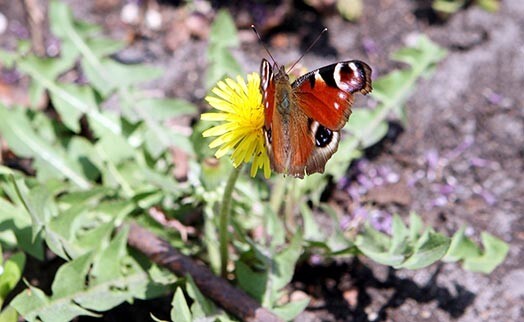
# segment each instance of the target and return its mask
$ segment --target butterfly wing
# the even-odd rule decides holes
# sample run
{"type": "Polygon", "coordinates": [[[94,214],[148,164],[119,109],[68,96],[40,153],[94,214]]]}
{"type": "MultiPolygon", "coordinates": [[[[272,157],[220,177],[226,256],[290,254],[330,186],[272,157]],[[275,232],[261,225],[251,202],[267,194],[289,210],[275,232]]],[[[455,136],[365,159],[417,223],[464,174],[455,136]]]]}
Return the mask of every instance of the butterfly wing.
{"type": "Polygon", "coordinates": [[[291,168],[297,165],[303,169],[294,174],[302,178],[303,173],[310,174],[318,172],[322,173],[329,158],[337,151],[340,138],[340,130],[346,123],[351,113],[351,107],[353,100],[353,93],[358,92],[366,94],[372,90],[371,83],[371,68],[366,64],[359,61],[346,61],[327,66],[303,75],[292,84],[296,115],[304,115],[305,121],[297,122],[303,131],[296,131],[297,150],[291,168]],[[307,155],[307,160],[303,160],[303,155],[307,155]]]}
{"type": "Polygon", "coordinates": [[[275,84],[273,76],[273,72],[271,64],[265,59],[262,59],[260,70],[261,80],[260,88],[262,95],[262,102],[264,107],[265,119],[265,129],[270,129],[271,122],[275,103],[275,84]]]}
{"type": "Polygon", "coordinates": [[[354,60],[350,61],[341,62],[323,67],[306,74],[297,79],[292,85],[294,98],[297,105],[306,115],[316,121],[321,125],[329,130],[336,131],[340,130],[346,123],[351,113],[351,107],[353,100],[353,93],[358,92],[366,94],[372,90],[371,83],[371,68],[366,64],[360,61],[354,60]]]}

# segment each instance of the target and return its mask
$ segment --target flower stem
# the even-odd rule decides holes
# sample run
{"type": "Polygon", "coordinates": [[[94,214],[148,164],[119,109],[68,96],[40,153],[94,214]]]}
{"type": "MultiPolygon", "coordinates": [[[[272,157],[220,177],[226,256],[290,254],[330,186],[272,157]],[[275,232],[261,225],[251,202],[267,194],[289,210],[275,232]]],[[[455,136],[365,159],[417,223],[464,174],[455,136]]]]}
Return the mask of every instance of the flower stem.
{"type": "Polygon", "coordinates": [[[242,168],[242,164],[232,170],[225,187],[219,214],[219,238],[220,246],[221,268],[221,276],[225,278],[227,274],[228,252],[228,246],[229,242],[228,237],[228,232],[230,217],[230,211],[232,199],[232,194],[234,187],[242,168]]]}

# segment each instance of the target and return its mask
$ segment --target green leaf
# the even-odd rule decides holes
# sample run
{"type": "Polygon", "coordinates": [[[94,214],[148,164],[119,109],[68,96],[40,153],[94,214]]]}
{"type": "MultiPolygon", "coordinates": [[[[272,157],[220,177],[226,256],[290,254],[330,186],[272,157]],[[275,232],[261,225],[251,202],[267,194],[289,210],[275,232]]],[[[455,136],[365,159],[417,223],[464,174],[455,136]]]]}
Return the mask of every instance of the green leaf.
{"type": "Polygon", "coordinates": [[[227,10],[219,10],[211,27],[210,38],[210,46],[229,47],[234,47],[238,46],[239,42],[237,34],[237,30],[233,19],[227,10]]]}
{"type": "Polygon", "coordinates": [[[268,285],[268,275],[266,271],[257,271],[248,266],[247,264],[242,261],[237,261],[235,267],[235,274],[240,287],[248,293],[252,297],[261,303],[266,293],[266,289],[268,285]]]}
{"type": "Polygon", "coordinates": [[[414,87],[411,87],[416,79],[417,75],[413,75],[413,71],[410,69],[406,69],[402,70],[395,70],[373,82],[373,91],[371,95],[380,101],[387,102],[392,102],[387,106],[391,109],[395,108],[402,101],[413,91],[414,87]]]}
{"type": "Polygon", "coordinates": [[[25,208],[31,217],[32,221],[33,241],[41,230],[57,212],[56,205],[54,202],[54,197],[59,193],[65,189],[65,185],[58,181],[50,181],[46,183],[29,190],[21,178],[14,181],[17,193],[25,208]]]}
{"type": "Polygon", "coordinates": [[[169,99],[166,98],[162,99],[142,99],[137,102],[138,108],[144,112],[150,115],[157,121],[162,121],[181,116],[186,115],[195,114],[197,110],[196,106],[184,100],[180,99],[169,99]]]}
{"type": "Polygon", "coordinates": [[[476,2],[480,7],[489,12],[495,12],[499,10],[500,8],[500,0],[476,0],[476,2]]]}
{"type": "Polygon", "coordinates": [[[35,321],[52,322],[67,322],[79,315],[85,315],[98,317],[98,315],[86,310],[70,301],[66,298],[57,305],[40,290],[29,285],[29,289],[24,291],[14,298],[11,304],[26,320],[31,322],[35,321]]]}
{"type": "Polygon", "coordinates": [[[240,65],[229,51],[227,48],[218,47],[214,49],[209,47],[208,52],[209,50],[208,57],[209,65],[206,71],[206,80],[205,82],[206,88],[210,88],[214,86],[217,82],[227,76],[231,77],[235,77],[242,74],[242,69],[240,65]]]}
{"type": "Polygon", "coordinates": [[[402,254],[393,254],[389,252],[391,245],[391,241],[388,236],[371,227],[369,223],[365,223],[364,230],[356,237],[355,244],[362,253],[373,260],[384,265],[393,266],[399,265],[405,260],[405,256],[402,254]]]}
{"type": "Polygon", "coordinates": [[[142,267],[148,264],[140,264],[125,254],[127,232],[125,228],[115,238],[108,247],[102,249],[98,255],[88,253],[73,260],[61,266],[58,271],[52,286],[53,296],[47,296],[40,290],[31,286],[20,294],[12,301],[12,305],[29,321],[34,321],[38,318],[45,322],[68,321],[79,315],[86,315],[97,316],[93,311],[104,311],[116,306],[127,300],[134,298],[144,299],[156,296],[165,291],[165,287],[153,284],[142,267]]]}
{"type": "Polygon", "coordinates": [[[460,10],[461,7],[465,5],[465,0],[455,0],[451,1],[447,0],[435,0],[432,4],[432,8],[436,11],[449,14],[455,13],[460,10]]]}
{"type": "Polygon", "coordinates": [[[127,46],[125,42],[114,39],[103,38],[102,36],[97,35],[90,38],[86,39],[86,44],[98,58],[102,58],[119,51],[123,49],[127,46]]]}
{"type": "Polygon", "coordinates": [[[18,320],[18,315],[15,309],[11,306],[8,306],[4,308],[0,314],[0,322],[17,322],[18,320]]]}
{"type": "Polygon", "coordinates": [[[242,71],[241,67],[231,54],[229,48],[238,46],[239,41],[238,40],[237,31],[233,20],[228,12],[224,10],[220,10],[217,15],[211,27],[207,57],[209,64],[206,74],[206,88],[210,88],[226,75],[231,77],[232,76],[240,75],[242,71]]]}
{"type": "Polygon", "coordinates": [[[293,237],[288,246],[288,247],[281,252],[277,254],[274,258],[272,273],[272,285],[273,293],[281,289],[287,285],[291,280],[294,274],[295,269],[295,265],[297,261],[302,253],[302,242],[303,240],[301,232],[296,232],[293,237]]]}
{"type": "Polygon", "coordinates": [[[187,280],[186,285],[186,291],[188,295],[193,301],[191,308],[192,318],[196,320],[216,313],[216,308],[213,302],[204,296],[200,291],[196,285],[193,279],[189,274],[186,277],[187,280]]]}
{"type": "Polygon", "coordinates": [[[2,272],[0,275],[0,307],[2,307],[4,302],[6,298],[9,294],[15,287],[19,281],[22,276],[22,274],[25,265],[26,257],[24,253],[19,252],[12,255],[2,266],[2,272]]]}
{"type": "Polygon", "coordinates": [[[273,308],[273,312],[282,319],[286,321],[290,321],[297,317],[307,307],[310,302],[310,298],[303,299],[287,303],[287,304],[273,308]]]}
{"type": "MultiPolygon", "coordinates": [[[[64,88],[55,82],[56,75],[56,71],[60,66],[51,70],[47,65],[52,64],[46,61],[42,62],[40,58],[28,59],[25,58],[18,63],[20,70],[30,75],[32,79],[40,84],[44,88],[48,89],[52,97],[56,100],[60,100],[63,102],[67,102],[68,107],[84,112],[89,111],[88,117],[100,126],[116,134],[121,134],[121,126],[111,118],[90,107],[88,103],[84,102],[81,98],[76,97],[74,93],[69,92],[67,87],[64,88]]],[[[53,63],[61,60],[51,60],[53,63]]]]}
{"type": "Polygon", "coordinates": [[[390,253],[395,254],[404,254],[407,247],[408,234],[408,230],[404,224],[399,216],[395,214],[393,217],[392,226],[392,236],[390,249],[390,253]]]}
{"type": "Polygon", "coordinates": [[[48,168],[53,176],[64,177],[69,179],[75,184],[84,189],[91,187],[91,183],[73,166],[71,161],[61,154],[57,148],[53,147],[38,136],[32,128],[26,115],[21,109],[9,110],[0,104],[0,132],[11,148],[16,154],[22,157],[35,158],[35,162],[38,162],[48,168]]]}
{"type": "Polygon", "coordinates": [[[450,246],[443,260],[447,262],[453,262],[457,261],[473,256],[473,257],[480,256],[480,251],[473,241],[465,236],[465,227],[463,227],[457,232],[456,232],[452,238],[450,246]]]}
{"type": "Polygon", "coordinates": [[[311,241],[316,240],[322,240],[326,237],[322,233],[318,228],[318,224],[315,222],[311,208],[305,203],[300,203],[300,212],[302,217],[303,223],[304,239],[311,241]]]}
{"type": "MultiPolygon", "coordinates": [[[[123,89],[127,87],[155,79],[162,75],[162,71],[156,67],[144,65],[125,65],[108,58],[99,59],[92,53],[90,48],[86,46],[85,51],[82,53],[86,59],[82,61],[82,67],[89,81],[104,98],[108,97],[110,93],[118,89],[123,89]],[[94,56],[93,61],[88,60],[86,56],[94,56]]],[[[122,93],[128,95],[131,93],[122,93]]]]}
{"type": "Polygon", "coordinates": [[[442,234],[432,232],[428,230],[421,237],[415,246],[412,254],[405,262],[400,265],[397,265],[397,268],[419,269],[431,265],[443,257],[446,253],[450,244],[450,239],[442,234]]]}
{"type": "Polygon", "coordinates": [[[81,86],[74,84],[57,83],[56,85],[59,91],[51,92],[50,95],[54,107],[61,116],[61,120],[72,132],[80,132],[80,125],[79,121],[82,116],[90,111],[96,111],[97,109],[94,94],[91,88],[87,86],[81,86]],[[84,104],[74,104],[69,100],[65,100],[64,98],[72,96],[82,101],[84,104]],[[56,94],[62,92],[67,93],[69,96],[64,97],[56,94]]]}
{"type": "Polygon", "coordinates": [[[431,67],[446,57],[446,50],[434,43],[426,35],[419,35],[416,41],[416,45],[413,47],[403,48],[392,54],[392,59],[406,63],[412,66],[414,72],[423,74],[425,70],[431,70],[431,67]]]}
{"type": "Polygon", "coordinates": [[[172,302],[171,319],[174,322],[189,322],[193,321],[192,316],[182,290],[181,288],[177,288],[174,295],[172,302]]]}
{"type": "Polygon", "coordinates": [[[381,140],[387,133],[388,129],[388,125],[385,121],[379,122],[376,126],[374,131],[370,132],[369,129],[369,124],[372,123],[372,120],[377,119],[376,112],[366,109],[354,109],[349,121],[348,127],[349,131],[359,139],[363,148],[367,148],[375,144],[381,140]]]}
{"type": "Polygon", "coordinates": [[[503,241],[486,232],[482,232],[481,237],[484,248],[484,253],[478,257],[473,252],[472,256],[465,257],[463,265],[465,269],[476,272],[481,272],[487,274],[491,273],[494,269],[504,261],[509,251],[509,245],[503,241]]]}
{"type": "Polygon", "coordinates": [[[410,220],[409,234],[409,238],[411,242],[414,242],[419,239],[419,238],[424,231],[425,229],[424,225],[420,217],[416,213],[412,211],[411,213],[410,211],[410,215],[409,222],[410,220]]]}
{"type": "Polygon", "coordinates": [[[56,273],[54,281],[52,285],[53,298],[67,297],[83,290],[85,286],[85,282],[83,278],[87,273],[90,267],[92,255],[88,253],[73,260],[61,266],[56,273]]]}
{"type": "MultiPolygon", "coordinates": [[[[39,233],[33,241],[31,217],[22,205],[15,205],[10,203],[4,199],[0,198],[0,225],[6,229],[5,233],[12,233],[15,239],[15,241],[12,247],[18,247],[39,260],[43,260],[43,241],[39,233]]],[[[4,191],[13,187],[14,182],[10,182],[3,187],[4,191]]]]}

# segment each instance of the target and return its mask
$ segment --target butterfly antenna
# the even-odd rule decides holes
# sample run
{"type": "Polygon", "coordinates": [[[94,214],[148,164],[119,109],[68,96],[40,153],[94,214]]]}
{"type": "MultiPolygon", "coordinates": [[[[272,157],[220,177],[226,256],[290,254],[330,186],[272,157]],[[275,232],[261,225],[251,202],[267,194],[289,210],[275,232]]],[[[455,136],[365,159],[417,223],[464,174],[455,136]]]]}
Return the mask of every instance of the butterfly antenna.
{"type": "Polygon", "coordinates": [[[311,44],[304,52],[294,64],[288,69],[287,73],[289,74],[292,70],[311,49],[319,40],[324,33],[329,29],[325,28],[324,28],[316,38],[311,44]]]}
{"type": "Polygon", "coordinates": [[[274,65],[278,66],[278,65],[268,49],[264,43],[260,35],[256,29],[254,25],[251,25],[251,27],[252,29],[259,39],[262,45],[266,51],[273,62],[274,65]]]}

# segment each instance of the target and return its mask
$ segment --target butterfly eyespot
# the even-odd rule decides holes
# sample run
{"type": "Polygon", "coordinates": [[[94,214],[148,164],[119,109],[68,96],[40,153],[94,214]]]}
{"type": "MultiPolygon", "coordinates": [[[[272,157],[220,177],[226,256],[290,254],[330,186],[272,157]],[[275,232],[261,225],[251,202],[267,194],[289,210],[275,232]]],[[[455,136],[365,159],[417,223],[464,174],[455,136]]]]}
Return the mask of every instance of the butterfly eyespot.
{"type": "Polygon", "coordinates": [[[326,146],[329,145],[333,138],[333,131],[330,130],[321,125],[319,125],[315,133],[315,140],[316,146],[321,148],[326,146]]]}

